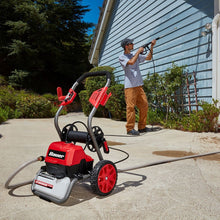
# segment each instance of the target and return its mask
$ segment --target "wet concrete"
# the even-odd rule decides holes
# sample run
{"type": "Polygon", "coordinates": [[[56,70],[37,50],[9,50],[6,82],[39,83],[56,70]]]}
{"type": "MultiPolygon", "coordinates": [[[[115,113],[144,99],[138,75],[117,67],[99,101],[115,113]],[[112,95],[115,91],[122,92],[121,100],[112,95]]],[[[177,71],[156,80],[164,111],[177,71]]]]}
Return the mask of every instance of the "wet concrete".
{"type": "MultiPolygon", "coordinates": [[[[170,150],[168,151],[156,151],[152,152],[153,154],[161,156],[172,157],[183,157],[195,155],[199,155],[199,153],[188,152],[184,151],[174,151],[170,150]]],[[[216,155],[211,155],[199,157],[200,160],[201,159],[215,161],[220,161],[220,154],[214,154],[216,155]]],[[[198,158],[195,158],[195,160],[198,159],[198,158]]]]}

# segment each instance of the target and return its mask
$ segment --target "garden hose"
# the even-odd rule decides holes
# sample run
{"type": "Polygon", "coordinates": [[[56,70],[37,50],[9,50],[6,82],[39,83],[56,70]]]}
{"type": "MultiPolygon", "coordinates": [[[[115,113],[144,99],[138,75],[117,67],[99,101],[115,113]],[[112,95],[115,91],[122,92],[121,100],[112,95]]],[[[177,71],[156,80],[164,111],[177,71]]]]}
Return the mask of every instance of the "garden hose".
{"type": "Polygon", "coordinates": [[[9,189],[13,189],[18,187],[21,186],[26,185],[32,183],[33,180],[31,180],[20,183],[12,185],[9,185],[12,179],[22,170],[29,165],[35,162],[40,161],[44,161],[44,157],[43,156],[39,156],[38,158],[28,161],[20,166],[8,179],[5,184],[5,188],[9,189]]]}
{"type": "MultiPolygon", "coordinates": [[[[201,157],[208,156],[220,153],[220,151],[216,151],[218,152],[213,152],[202,154],[188,156],[177,158],[165,160],[158,161],[150,163],[134,166],[122,169],[118,169],[118,173],[126,172],[128,171],[135,170],[148,167],[153,166],[159,165],[167,163],[174,162],[182,160],[191,159],[201,157]]],[[[15,189],[15,188],[29,184],[31,184],[33,180],[31,180],[12,185],[9,185],[12,179],[22,170],[29,165],[35,162],[40,161],[44,161],[44,157],[42,156],[38,157],[38,158],[28,161],[19,167],[8,179],[5,184],[5,188],[10,189],[15,189]]],[[[129,157],[128,153],[126,153],[128,157],[120,161],[116,162],[117,163],[121,162],[125,160],[129,157]]],[[[124,153],[126,152],[124,151],[123,151],[124,153]]],[[[116,150],[115,148],[114,150],[116,150]]]]}

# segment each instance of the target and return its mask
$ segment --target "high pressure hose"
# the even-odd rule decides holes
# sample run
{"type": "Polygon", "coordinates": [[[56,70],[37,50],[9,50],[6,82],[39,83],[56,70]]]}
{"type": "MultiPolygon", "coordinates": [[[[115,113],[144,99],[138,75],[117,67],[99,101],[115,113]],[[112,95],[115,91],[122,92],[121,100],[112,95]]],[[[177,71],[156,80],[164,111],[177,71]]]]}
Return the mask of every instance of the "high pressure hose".
{"type": "Polygon", "coordinates": [[[178,161],[182,160],[195,158],[199,157],[208,156],[216,154],[219,154],[220,152],[219,150],[218,152],[214,152],[203,154],[187,156],[178,158],[171,159],[159,161],[154,162],[141,165],[137,165],[137,166],[130,167],[123,169],[118,169],[118,173],[134,170],[143,168],[153,166],[162,164],[167,163],[178,161]]]}
{"type": "MultiPolygon", "coordinates": [[[[120,173],[138,169],[159,165],[172,162],[183,160],[196,158],[201,157],[208,156],[220,153],[220,151],[216,151],[218,152],[213,152],[202,154],[188,156],[177,158],[165,160],[158,161],[150,163],[139,165],[122,169],[118,169],[118,173],[120,173]]],[[[24,182],[12,185],[9,185],[12,179],[22,170],[29,165],[35,162],[40,161],[44,161],[44,157],[42,156],[38,157],[38,158],[28,161],[19,167],[8,179],[5,184],[5,188],[10,189],[12,189],[29,184],[33,182],[33,180],[31,180],[24,182]]],[[[116,162],[117,163],[121,162],[127,159],[130,156],[124,151],[122,152],[127,154],[127,158],[124,159],[120,161],[116,162]]],[[[115,148],[114,150],[116,150],[115,148]]]]}
{"type": "Polygon", "coordinates": [[[31,180],[24,182],[12,185],[9,185],[12,179],[22,170],[29,165],[35,162],[40,161],[44,161],[44,157],[43,156],[39,156],[38,158],[28,161],[20,166],[8,179],[5,184],[5,188],[9,189],[13,189],[18,187],[32,183],[33,180],[31,180]]]}

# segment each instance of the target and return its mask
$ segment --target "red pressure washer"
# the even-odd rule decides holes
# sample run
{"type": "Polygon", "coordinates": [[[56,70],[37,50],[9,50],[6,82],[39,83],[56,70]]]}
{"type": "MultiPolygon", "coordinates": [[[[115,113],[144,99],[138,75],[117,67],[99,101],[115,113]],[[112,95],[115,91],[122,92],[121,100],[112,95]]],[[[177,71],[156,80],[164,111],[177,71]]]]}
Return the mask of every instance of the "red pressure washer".
{"type": "Polygon", "coordinates": [[[62,95],[62,88],[57,88],[58,98],[61,102],[60,107],[57,112],[54,119],[54,124],[60,138],[60,141],[51,143],[47,151],[45,159],[45,166],[41,167],[33,181],[31,189],[33,193],[43,199],[57,203],[64,203],[68,198],[74,185],[77,181],[85,179],[90,177],[91,188],[97,195],[106,196],[112,192],[116,184],[118,171],[114,163],[108,160],[104,160],[101,151],[101,147],[105,153],[109,153],[109,149],[103,133],[100,127],[96,126],[92,127],[92,119],[96,112],[100,104],[104,106],[112,93],[106,94],[111,81],[111,76],[109,72],[105,71],[101,71],[99,72],[92,72],[86,73],[79,77],[73,85],[66,96],[62,95]],[[104,87],[96,91],[94,91],[89,100],[93,107],[88,118],[86,131],[79,131],[77,127],[77,123],[83,123],[81,122],[77,122],[67,125],[61,130],[58,124],[58,118],[63,107],[73,102],[73,101],[76,96],[75,89],[86,77],[106,76],[107,81],[104,87]],[[99,162],[93,167],[94,159],[85,153],[83,147],[75,144],[76,142],[85,143],[89,150],[98,154],[99,162]]]}

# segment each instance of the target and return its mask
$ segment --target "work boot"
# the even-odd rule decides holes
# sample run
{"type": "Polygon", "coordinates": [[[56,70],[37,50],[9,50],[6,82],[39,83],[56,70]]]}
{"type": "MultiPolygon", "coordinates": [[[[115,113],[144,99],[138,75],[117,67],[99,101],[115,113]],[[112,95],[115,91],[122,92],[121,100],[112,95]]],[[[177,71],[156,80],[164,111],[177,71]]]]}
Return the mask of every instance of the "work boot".
{"type": "Polygon", "coordinates": [[[128,135],[132,135],[136,136],[140,135],[140,133],[134,129],[131,130],[127,132],[128,135]]]}

